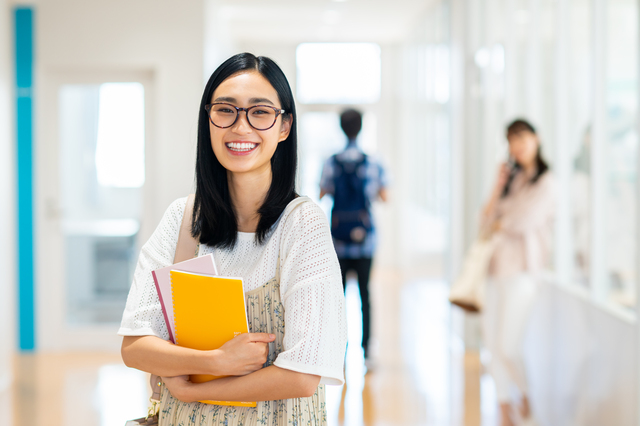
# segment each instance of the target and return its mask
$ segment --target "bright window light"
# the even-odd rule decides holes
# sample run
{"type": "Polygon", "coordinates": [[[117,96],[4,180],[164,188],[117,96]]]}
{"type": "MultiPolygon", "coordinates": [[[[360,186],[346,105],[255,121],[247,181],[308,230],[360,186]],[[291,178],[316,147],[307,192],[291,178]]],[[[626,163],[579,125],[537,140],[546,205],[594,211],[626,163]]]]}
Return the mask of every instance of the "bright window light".
{"type": "Polygon", "coordinates": [[[105,83],[100,86],[99,97],[98,133],[95,159],[97,172],[97,178],[100,185],[107,187],[141,187],[145,182],[144,131],[144,89],[141,83],[105,83]]]}
{"type": "Polygon", "coordinates": [[[449,50],[448,46],[444,44],[441,44],[436,47],[435,56],[436,61],[435,62],[436,66],[435,73],[435,87],[434,94],[436,102],[442,104],[446,104],[449,100],[450,95],[449,91],[450,83],[449,78],[450,74],[449,69],[449,50]]]}
{"type": "Polygon", "coordinates": [[[296,52],[297,74],[297,93],[298,101],[304,103],[338,103],[347,104],[370,103],[376,102],[380,98],[381,76],[381,51],[379,45],[372,43],[303,43],[298,46],[296,52]]]}
{"type": "MultiPolygon", "coordinates": [[[[426,92],[426,99],[431,102],[436,102],[442,104],[446,104],[449,100],[450,95],[449,90],[450,83],[449,76],[449,48],[444,44],[428,45],[425,50],[425,66],[424,81],[426,92]]],[[[476,62],[479,55],[476,53],[476,62]]]]}

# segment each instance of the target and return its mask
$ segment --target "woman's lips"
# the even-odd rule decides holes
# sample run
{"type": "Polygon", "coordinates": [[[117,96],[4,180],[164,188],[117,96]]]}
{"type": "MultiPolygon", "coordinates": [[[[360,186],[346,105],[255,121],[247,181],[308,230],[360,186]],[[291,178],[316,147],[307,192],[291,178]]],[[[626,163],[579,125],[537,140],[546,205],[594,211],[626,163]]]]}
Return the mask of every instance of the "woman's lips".
{"type": "Polygon", "coordinates": [[[230,152],[235,155],[245,155],[253,151],[258,145],[258,143],[242,141],[236,141],[232,142],[228,142],[224,144],[230,152]]]}

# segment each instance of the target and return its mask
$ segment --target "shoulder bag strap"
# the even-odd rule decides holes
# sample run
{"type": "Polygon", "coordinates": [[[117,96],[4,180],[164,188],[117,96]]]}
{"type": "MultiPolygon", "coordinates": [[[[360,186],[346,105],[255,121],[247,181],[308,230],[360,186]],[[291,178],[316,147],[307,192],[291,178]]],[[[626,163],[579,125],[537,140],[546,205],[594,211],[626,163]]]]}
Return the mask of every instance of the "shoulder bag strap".
{"type": "Polygon", "coordinates": [[[192,223],[192,219],[195,195],[191,193],[187,199],[187,200],[178,238],[174,260],[174,264],[193,258],[197,256],[196,250],[199,248],[198,241],[191,235],[192,223]]]}
{"type": "MultiPolygon", "coordinates": [[[[187,199],[184,213],[180,228],[173,264],[188,260],[197,256],[197,251],[199,248],[199,242],[191,235],[193,209],[195,196],[194,194],[190,194],[187,199]]],[[[160,401],[162,380],[159,376],[152,374],[150,378],[151,392],[152,390],[151,400],[156,404],[160,401]]],[[[154,405],[154,411],[157,413],[154,405]]],[[[150,412],[151,415],[156,414],[150,412]]]]}

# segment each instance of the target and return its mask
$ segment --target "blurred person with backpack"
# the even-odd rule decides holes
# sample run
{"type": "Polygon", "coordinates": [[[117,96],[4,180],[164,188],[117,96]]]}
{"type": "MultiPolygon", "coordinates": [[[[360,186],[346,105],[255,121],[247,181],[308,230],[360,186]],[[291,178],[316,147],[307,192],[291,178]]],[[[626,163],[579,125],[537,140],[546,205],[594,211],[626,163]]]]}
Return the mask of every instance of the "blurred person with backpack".
{"type": "Polygon", "coordinates": [[[379,162],[367,155],[357,147],[356,139],[362,127],[362,113],[353,109],[347,109],[341,114],[340,121],[341,127],[348,140],[345,150],[330,157],[324,164],[320,185],[321,189],[320,198],[328,194],[332,196],[334,203],[331,214],[331,230],[334,244],[340,265],[344,289],[346,290],[346,277],[349,270],[357,274],[362,306],[363,330],[362,339],[365,361],[369,356],[370,318],[370,306],[368,284],[376,242],[376,237],[371,208],[372,202],[378,199],[387,200],[385,171],[379,162]]]}

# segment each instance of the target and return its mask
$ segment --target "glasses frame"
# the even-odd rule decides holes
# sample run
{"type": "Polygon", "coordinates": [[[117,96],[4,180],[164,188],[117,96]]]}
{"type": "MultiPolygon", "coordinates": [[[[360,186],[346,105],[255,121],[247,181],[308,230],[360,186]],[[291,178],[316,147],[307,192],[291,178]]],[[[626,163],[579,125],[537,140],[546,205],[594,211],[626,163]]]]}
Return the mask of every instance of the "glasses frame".
{"type": "Polygon", "coordinates": [[[210,122],[216,127],[223,129],[229,128],[236,124],[240,115],[241,110],[245,112],[248,124],[254,129],[259,131],[263,131],[271,129],[275,125],[277,121],[278,116],[283,115],[287,112],[283,109],[281,109],[268,105],[254,105],[250,107],[246,108],[242,108],[225,102],[218,102],[214,103],[208,104],[204,107],[208,114],[210,122]],[[249,111],[258,107],[264,107],[269,108],[274,110],[276,114],[274,121],[269,127],[262,129],[256,127],[250,122],[249,115],[249,111]],[[228,126],[220,126],[213,122],[211,115],[211,108],[215,105],[226,105],[232,107],[236,109],[236,117],[234,121],[228,126]]]}

